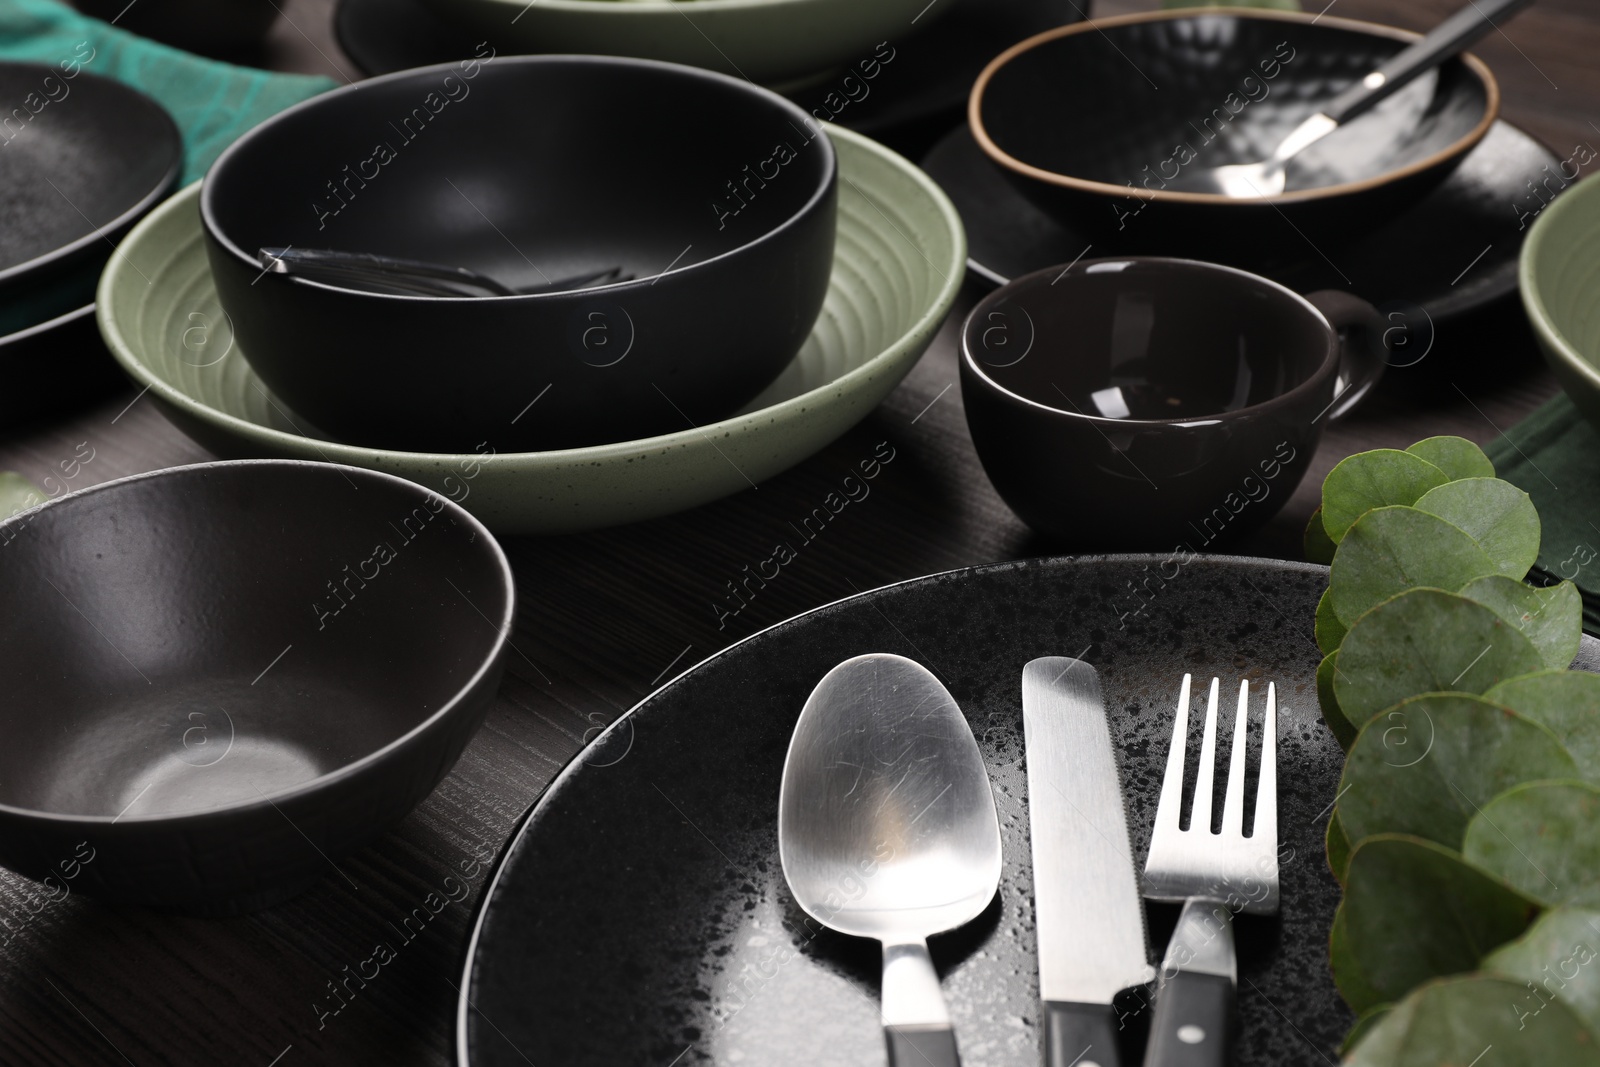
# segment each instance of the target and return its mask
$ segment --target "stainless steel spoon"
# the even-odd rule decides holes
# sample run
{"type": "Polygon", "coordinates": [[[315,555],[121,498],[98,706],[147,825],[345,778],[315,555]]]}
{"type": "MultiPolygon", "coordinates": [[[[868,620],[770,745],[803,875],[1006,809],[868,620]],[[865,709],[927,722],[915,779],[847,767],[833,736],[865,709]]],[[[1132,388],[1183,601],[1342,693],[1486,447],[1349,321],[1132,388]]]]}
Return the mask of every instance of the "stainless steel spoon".
{"type": "Polygon", "coordinates": [[[263,247],[258,251],[266,271],[301,277],[343,287],[384,294],[463,298],[524,295],[572,290],[633,279],[633,275],[615,267],[545,281],[534,285],[512,288],[494,278],[470,269],[377,254],[296,247],[263,247]]]}
{"type": "Polygon", "coordinates": [[[1002,863],[999,827],[988,774],[968,723],[950,693],[925,667],[898,655],[872,654],[851,658],[832,669],[817,685],[800,714],[788,749],[779,799],[779,850],[785,877],[797,903],[808,915],[839,933],[876,939],[883,944],[881,1011],[891,1067],[959,1067],[955,1038],[926,942],[926,937],[964,925],[982,912],[996,893],[1002,863]]]}
{"type": "Polygon", "coordinates": [[[1179,176],[1169,187],[1176,191],[1212,193],[1245,200],[1281,194],[1286,188],[1286,164],[1295,156],[1353,118],[1359,116],[1425,72],[1432,69],[1497,28],[1494,18],[1512,16],[1534,0],[1468,0],[1467,6],[1336,97],[1294,129],[1265,161],[1191,170],[1179,176]]]}

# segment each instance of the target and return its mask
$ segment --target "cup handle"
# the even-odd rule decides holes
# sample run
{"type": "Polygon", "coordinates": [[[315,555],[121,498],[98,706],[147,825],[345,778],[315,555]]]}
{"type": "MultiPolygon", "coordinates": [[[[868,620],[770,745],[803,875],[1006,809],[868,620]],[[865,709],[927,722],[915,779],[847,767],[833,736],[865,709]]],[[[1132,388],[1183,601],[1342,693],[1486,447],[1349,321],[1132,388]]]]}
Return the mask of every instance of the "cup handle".
{"type": "Polygon", "coordinates": [[[1368,302],[1351,294],[1336,290],[1325,290],[1305,295],[1305,299],[1320,311],[1340,335],[1340,366],[1335,385],[1335,400],[1326,413],[1330,421],[1338,420],[1350,412],[1380,380],[1387,365],[1387,350],[1384,344],[1386,324],[1379,312],[1368,302]]]}

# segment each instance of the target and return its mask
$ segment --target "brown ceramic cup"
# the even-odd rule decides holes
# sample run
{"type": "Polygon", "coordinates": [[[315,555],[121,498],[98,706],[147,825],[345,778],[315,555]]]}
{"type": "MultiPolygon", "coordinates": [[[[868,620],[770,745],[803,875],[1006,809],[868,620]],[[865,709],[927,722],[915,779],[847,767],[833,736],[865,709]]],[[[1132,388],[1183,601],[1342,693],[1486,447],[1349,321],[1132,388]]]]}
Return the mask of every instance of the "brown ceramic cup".
{"type": "Polygon", "coordinates": [[[1374,385],[1384,370],[1383,319],[1367,302],[1335,290],[1303,296],[1268,279],[1229,267],[1179,259],[1129,257],[1079,261],[1020,277],[982,299],[964,323],[960,374],[967,421],[984,468],[1001,497],[1031,528],[1065,547],[1083,550],[1213,550],[1259,527],[1282,507],[1304,475],[1325,425],[1349,411],[1374,385]]]}

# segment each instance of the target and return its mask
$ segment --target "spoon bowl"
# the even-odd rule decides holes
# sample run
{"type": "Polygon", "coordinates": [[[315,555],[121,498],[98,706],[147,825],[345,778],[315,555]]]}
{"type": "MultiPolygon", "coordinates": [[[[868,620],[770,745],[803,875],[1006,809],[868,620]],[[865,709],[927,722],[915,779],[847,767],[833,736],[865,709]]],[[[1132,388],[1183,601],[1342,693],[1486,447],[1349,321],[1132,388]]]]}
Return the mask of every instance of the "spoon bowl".
{"type": "Polygon", "coordinates": [[[979,916],[997,891],[1002,862],[999,826],[988,775],[970,727],[953,697],[928,670],[911,660],[891,654],[871,654],[848,659],[826,674],[804,705],[789,747],[779,801],[779,850],[784,873],[797,904],[811,917],[840,933],[877,939],[884,945],[882,1009],[892,1063],[904,1067],[926,1056],[937,1067],[957,1062],[947,1014],[926,945],[926,937],[959,927],[979,916]]]}

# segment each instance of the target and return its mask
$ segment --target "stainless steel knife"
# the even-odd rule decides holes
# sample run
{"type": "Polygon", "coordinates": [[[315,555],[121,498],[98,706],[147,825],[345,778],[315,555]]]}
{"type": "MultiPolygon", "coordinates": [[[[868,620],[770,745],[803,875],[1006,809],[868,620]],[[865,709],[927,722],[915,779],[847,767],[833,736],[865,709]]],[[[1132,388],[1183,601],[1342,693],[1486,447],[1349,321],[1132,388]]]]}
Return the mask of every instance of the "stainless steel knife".
{"type": "Polygon", "coordinates": [[[1128,835],[1124,804],[1097,672],[1092,665],[1069,657],[1041,657],[1025,664],[1022,680],[1023,703],[1045,1067],[1121,1067],[1117,1046],[1118,1021],[1111,1002],[1119,991],[1151,981],[1143,906],[1128,835]]]}

